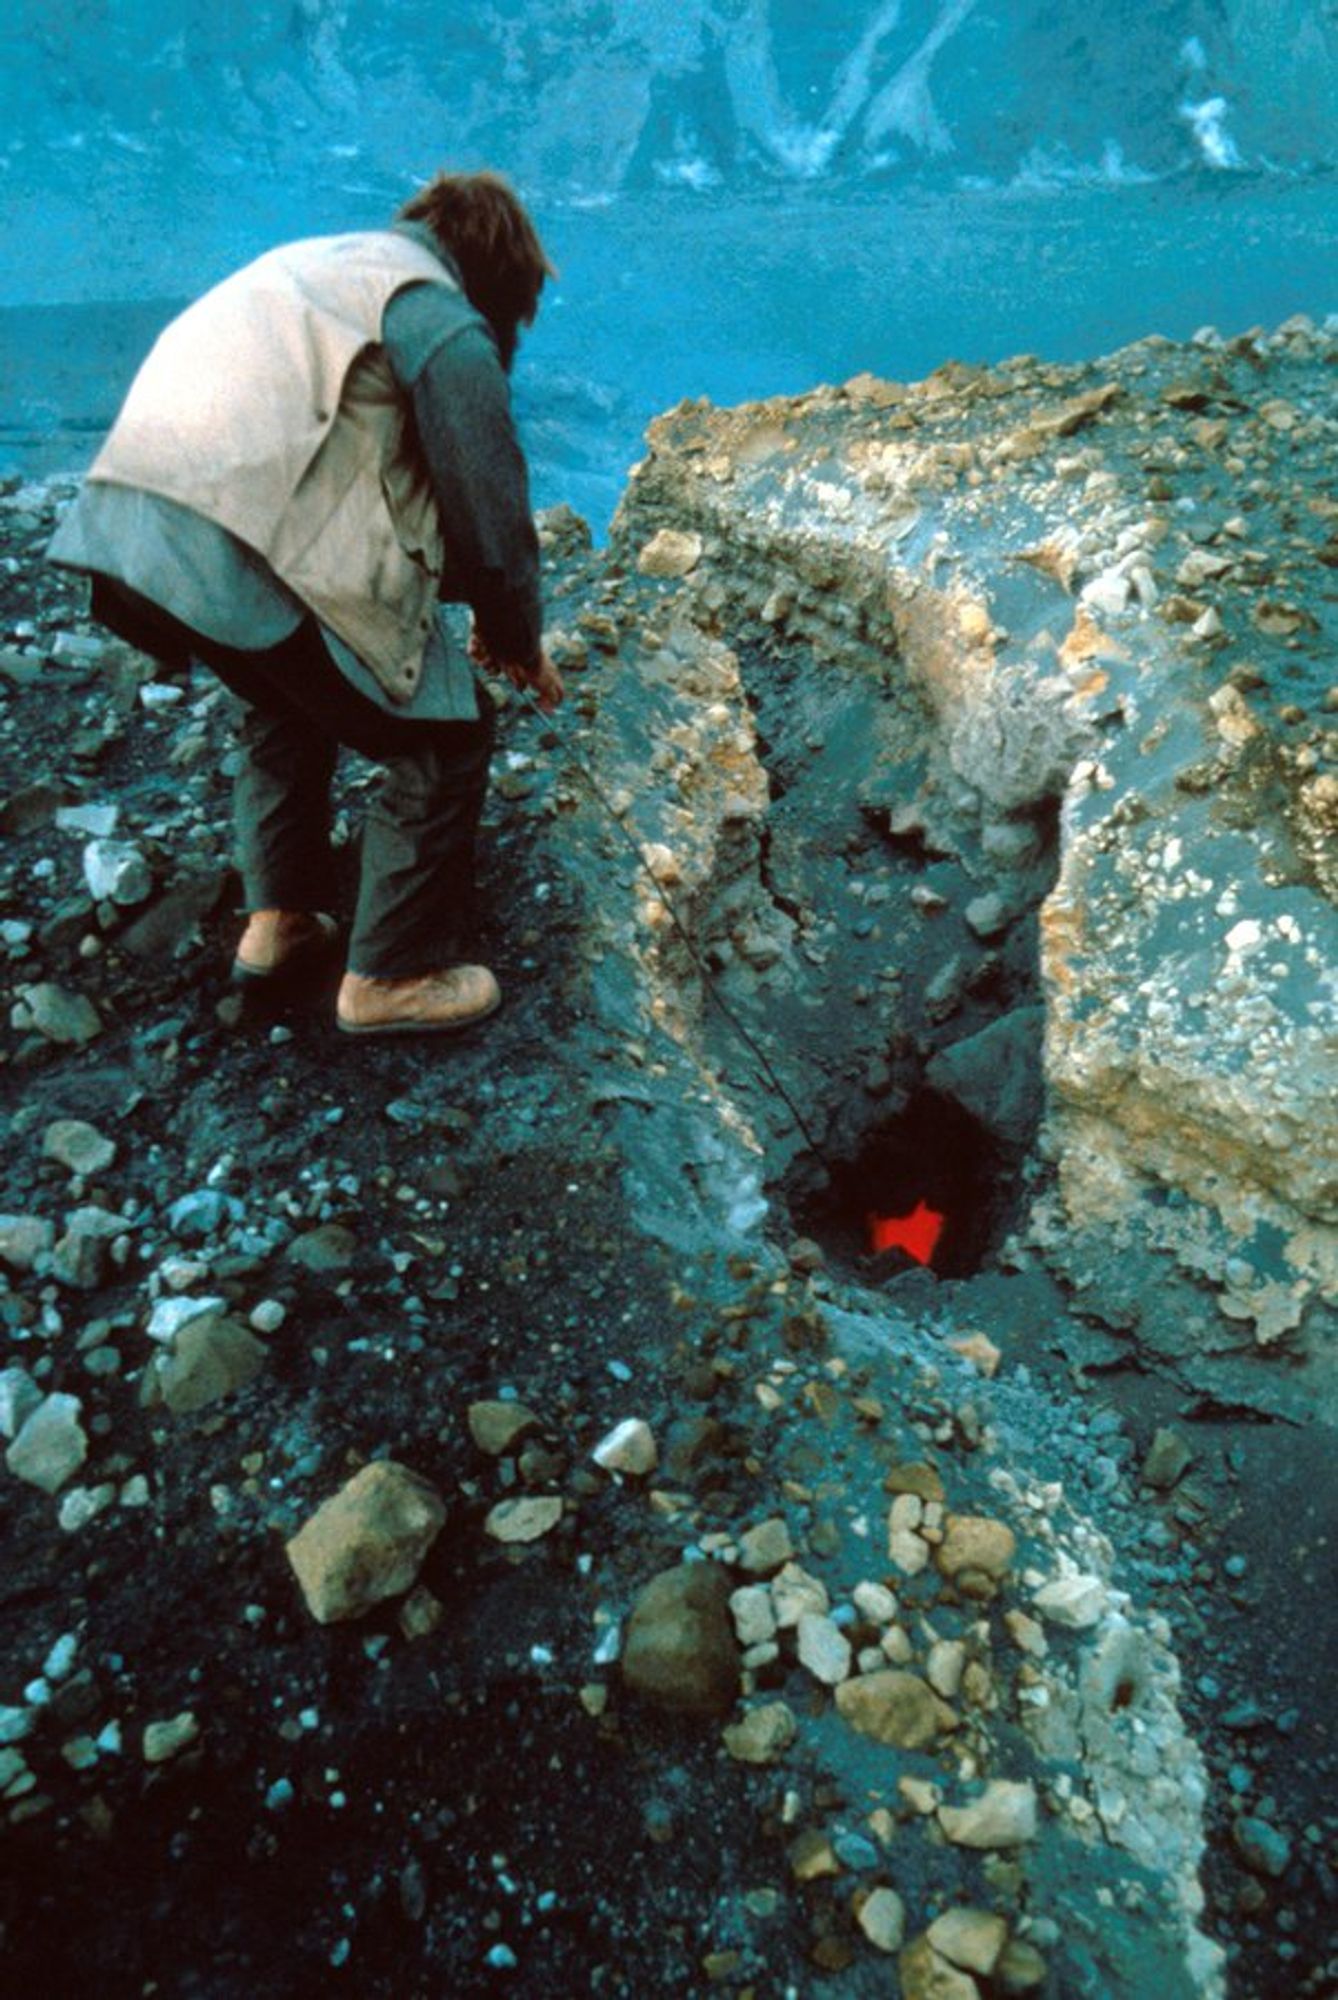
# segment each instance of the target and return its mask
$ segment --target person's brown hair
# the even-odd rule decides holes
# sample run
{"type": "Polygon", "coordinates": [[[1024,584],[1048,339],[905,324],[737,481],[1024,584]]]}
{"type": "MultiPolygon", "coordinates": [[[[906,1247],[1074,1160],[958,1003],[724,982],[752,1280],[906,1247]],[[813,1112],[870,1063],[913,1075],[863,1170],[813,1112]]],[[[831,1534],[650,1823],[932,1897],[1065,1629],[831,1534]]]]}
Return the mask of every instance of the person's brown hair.
{"type": "Polygon", "coordinates": [[[497,174],[487,171],[471,174],[440,174],[406,201],[396,219],[425,223],[458,265],[468,299],[493,326],[508,361],[518,327],[533,322],[545,278],[556,275],[528,214],[509,184],[497,174]]]}

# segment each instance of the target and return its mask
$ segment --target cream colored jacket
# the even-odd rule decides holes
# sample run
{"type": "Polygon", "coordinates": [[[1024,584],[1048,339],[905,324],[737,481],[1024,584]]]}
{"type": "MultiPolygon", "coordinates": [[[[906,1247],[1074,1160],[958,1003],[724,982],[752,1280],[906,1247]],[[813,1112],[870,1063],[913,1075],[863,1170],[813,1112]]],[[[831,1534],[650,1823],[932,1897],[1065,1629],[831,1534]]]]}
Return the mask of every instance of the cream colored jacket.
{"type": "Polygon", "coordinates": [[[383,311],[398,290],[424,281],[459,289],[439,259],[404,235],[386,230],[305,240],[270,251],[205,294],[165,329],[146,359],[88,479],[160,493],[220,525],[258,552],[299,599],[367,663],[392,700],[407,701],[419,682],[444,555],[440,522],[405,394],[393,377],[380,343],[383,311]]]}

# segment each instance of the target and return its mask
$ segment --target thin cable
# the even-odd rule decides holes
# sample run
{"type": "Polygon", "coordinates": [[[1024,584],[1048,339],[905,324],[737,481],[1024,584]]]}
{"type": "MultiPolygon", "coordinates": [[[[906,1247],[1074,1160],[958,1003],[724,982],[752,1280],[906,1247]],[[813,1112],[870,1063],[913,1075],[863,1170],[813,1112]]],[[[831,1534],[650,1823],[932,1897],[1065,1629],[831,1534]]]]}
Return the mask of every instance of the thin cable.
{"type": "MultiPolygon", "coordinates": [[[[563,746],[569,761],[634,856],[638,868],[651,885],[698,972],[706,992],[783,1102],[806,1146],[830,1176],[835,1171],[763,1049],[719,991],[708,968],[663,884],[656,878],[645,859],[640,845],[623,821],[596,777],[572,748],[568,735],[563,746]]],[[[551,727],[556,714],[544,711],[529,688],[516,689],[529,708],[551,727]]]]}

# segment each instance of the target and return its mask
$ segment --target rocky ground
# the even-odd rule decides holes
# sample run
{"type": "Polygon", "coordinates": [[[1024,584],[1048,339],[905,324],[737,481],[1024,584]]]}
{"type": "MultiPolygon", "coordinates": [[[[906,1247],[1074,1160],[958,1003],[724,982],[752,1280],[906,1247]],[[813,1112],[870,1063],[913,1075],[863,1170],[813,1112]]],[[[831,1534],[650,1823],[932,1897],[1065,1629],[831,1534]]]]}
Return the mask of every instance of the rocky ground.
{"type": "MultiPolygon", "coordinates": [[[[6,1618],[0,1651],[4,1959],[31,1991],[186,1994],[630,1993],[1263,1996],[1335,1990],[1331,1422],[1333,817],[1332,338],[1296,325],[1271,338],[1134,348],[1091,369],[948,370],[914,387],[866,381],[732,414],[690,405],[660,423],[604,553],[562,512],[546,517],[552,620],[573,698],[556,722],[506,706],[488,832],[482,943],[507,989],[506,1010],[469,1042],[367,1046],[336,1035],[325,1003],[275,1020],[243,1011],[225,986],[237,891],[227,860],[228,701],[205,677],[181,686],[97,633],[40,552],[72,481],[16,488],[0,499],[1,939],[11,978],[0,1230],[6,1618]],[[944,1212],[933,1270],[867,1246],[864,1217],[944,1212]]],[[[369,770],[350,765],[340,803],[350,868],[369,770]]]]}

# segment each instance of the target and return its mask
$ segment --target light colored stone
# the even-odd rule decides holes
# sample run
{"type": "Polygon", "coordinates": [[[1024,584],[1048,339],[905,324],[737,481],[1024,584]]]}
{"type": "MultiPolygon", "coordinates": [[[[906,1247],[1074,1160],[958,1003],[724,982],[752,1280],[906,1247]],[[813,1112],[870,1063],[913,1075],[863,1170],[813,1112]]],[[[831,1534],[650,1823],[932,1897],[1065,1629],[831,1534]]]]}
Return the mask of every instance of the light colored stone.
{"type": "Polygon", "coordinates": [[[669,1710],[706,1715],[727,1713],[738,1694],[739,1662],[729,1607],[730,1588],[727,1575],[717,1564],[697,1562],[660,1573],[647,1584],[636,1601],[627,1626],[621,1669],[627,1686],[642,1698],[669,1710]]]}
{"type": "Polygon", "coordinates": [[[31,1376],[21,1366],[13,1365],[0,1370],[0,1434],[11,1441],[42,1401],[43,1393],[31,1376]]]}
{"type": "Polygon", "coordinates": [[[930,1559],[929,1547],[918,1531],[923,1520],[924,1500],[917,1492],[900,1492],[891,1502],[888,1520],[888,1552],[891,1563],[908,1577],[922,1573],[930,1559]]]}
{"type": "Polygon", "coordinates": [[[536,1495],[503,1500],[492,1508],[486,1518],[485,1529],[488,1535],[499,1542],[509,1545],[526,1544],[540,1539],[552,1531],[563,1517],[564,1504],[560,1496],[536,1495]]]}
{"type": "Polygon", "coordinates": [[[946,1700],[952,1701],[959,1693],[967,1660],[967,1647],[960,1640],[939,1640],[930,1647],[926,1663],[926,1677],[931,1687],[946,1700]]]}
{"type": "Polygon", "coordinates": [[[644,1419],[630,1418],[622,1421],[601,1440],[592,1453],[593,1460],[606,1471],[619,1472],[632,1477],[644,1477],[655,1469],[658,1463],[658,1452],[652,1431],[644,1419]]]}
{"type": "Polygon", "coordinates": [[[882,1886],[857,1899],[855,1906],[856,1920],[864,1936],[875,1949],[890,1954],[900,1949],[905,1936],[905,1908],[901,1898],[893,1889],[882,1886]]]}
{"type": "Polygon", "coordinates": [[[52,1251],[51,1268],[55,1278],[75,1289],[95,1290],[104,1282],[107,1276],[112,1244],[128,1229],[124,1218],[95,1206],[85,1206],[71,1212],[66,1219],[66,1230],[52,1251]]]}
{"type": "Polygon", "coordinates": [[[1024,1844],[1035,1838],[1038,1828],[1038,1809],[1034,1786],[1028,1781],[995,1780],[988,1783],[979,1798],[962,1807],[939,1806],[938,1819],[948,1839],[956,1844],[976,1849],[1008,1848],[1024,1844]]]}
{"type": "Polygon", "coordinates": [[[86,1178],[106,1171],[115,1161],[117,1145],[87,1122],[75,1119],[56,1120],[45,1129],[42,1146],[43,1156],[54,1160],[72,1172],[86,1178]]]}
{"type": "Polygon", "coordinates": [[[898,1961],[901,2000],[979,2000],[979,1988],[973,1978],[938,1955],[929,1942],[927,1935],[923,1935],[901,1951],[898,1961]]]}
{"type": "Polygon", "coordinates": [[[467,1412],[467,1421],[472,1439],[478,1448],[490,1456],[501,1456],[513,1450],[520,1439],[541,1427],[539,1417],[523,1402],[500,1400],[484,1400],[471,1405],[467,1412]]]}
{"type": "Polygon", "coordinates": [[[825,1685],[835,1686],[847,1679],[851,1671],[852,1651],[849,1641],[835,1623],[825,1615],[806,1613],[799,1618],[797,1629],[797,1650],[800,1663],[814,1678],[825,1685]]]}
{"type": "Polygon", "coordinates": [[[1068,1575],[1054,1579],[1033,1593],[1033,1605],[1045,1621],[1072,1630],[1087,1630],[1099,1623],[1107,1608],[1108,1594],[1102,1579],[1092,1575],[1068,1575]]]}
{"type": "Polygon", "coordinates": [[[909,1665],[914,1659],[914,1647],[908,1632],[901,1625],[893,1625],[884,1631],[880,1640],[879,1651],[882,1657],[893,1666],[909,1665]]]}
{"type": "Polygon", "coordinates": [[[80,1420],[82,1406],[79,1398],[61,1392],[50,1395],[29,1415],[6,1451],[6,1465],[15,1476],[53,1496],[85,1462],[89,1444],[80,1420]]]}
{"type": "Polygon", "coordinates": [[[690,574],[700,561],[703,551],[702,537],[692,532],[663,528],[656,532],[640,550],[637,560],[637,568],[643,575],[663,579],[676,579],[690,574]]]}
{"type": "Polygon", "coordinates": [[[145,1762],[151,1765],[162,1764],[175,1757],[199,1737],[200,1732],[197,1720],[191,1711],[183,1711],[173,1719],[149,1723],[143,1731],[142,1751],[145,1762]]]}
{"type": "Polygon", "coordinates": [[[853,1728],[881,1744],[909,1750],[922,1749],[933,1743],[939,1732],[939,1709],[931,1688],[916,1675],[889,1668],[842,1683],[835,1691],[836,1709],[853,1728]]]}
{"type": "Polygon", "coordinates": [[[62,1494],[57,1514],[58,1524],[63,1532],[77,1532],[106,1511],[115,1502],[117,1491],[114,1482],[102,1482],[92,1488],[80,1484],[69,1488],[62,1494]]]}
{"type": "Polygon", "coordinates": [[[1048,1972],[1046,1960],[1030,1941],[1013,1938],[1006,1944],[995,1969],[994,1977],[999,1991],[1006,1996],[1014,1996],[1034,1992],[1045,1984],[1048,1972]]]}
{"type": "Polygon", "coordinates": [[[856,1608],[869,1623],[876,1626],[884,1626],[891,1623],[897,1616],[898,1602],[894,1593],[884,1585],[874,1582],[862,1582],[854,1588],[852,1599],[856,1608]]]}
{"type": "Polygon", "coordinates": [[[935,1812],[941,1801],[940,1789],[931,1781],[906,1774],[898,1778],[898,1792],[913,1811],[922,1816],[927,1816],[935,1812]]]}
{"type": "Polygon", "coordinates": [[[968,1906],[951,1908],[929,1925],[927,1935],[933,1950],[960,1969],[987,1977],[992,1975],[1008,1937],[1008,1926],[1002,1918],[988,1911],[968,1906]]]}
{"type": "Polygon", "coordinates": [[[98,903],[110,902],[123,907],[131,907],[145,900],[153,890],[152,873],[141,850],[132,843],[113,839],[93,839],[87,845],[82,856],[84,877],[90,896],[98,903]]]}
{"type": "Polygon", "coordinates": [[[731,1594],[730,1605],[739,1644],[745,1648],[769,1643],[774,1637],[777,1629],[770,1590],[764,1585],[753,1585],[740,1588],[731,1594]]]}
{"type": "Polygon", "coordinates": [[[912,1529],[893,1526],[889,1531],[888,1550],[890,1562],[907,1577],[917,1576],[927,1567],[930,1559],[930,1549],[924,1539],[912,1529]]]}
{"type": "Polygon", "coordinates": [[[285,1548],[311,1615],[322,1625],[358,1617],[381,1601],[408,1590],[447,1516],[442,1498],[426,1480],[395,1461],[380,1461],[367,1465],[316,1510],[285,1548]]]}
{"type": "Polygon", "coordinates": [[[776,1517],[763,1522],[742,1534],[739,1543],[739,1567],[750,1575],[769,1576],[791,1560],[794,1550],[788,1527],[783,1518],[776,1517]]]}
{"type": "Polygon", "coordinates": [[[965,1595],[984,1595],[1007,1574],[1016,1549],[1016,1537],[1005,1523],[985,1517],[948,1515],[943,1540],[934,1553],[935,1565],[945,1578],[956,1583],[965,1595]]]}
{"type": "Polygon", "coordinates": [[[19,1000],[29,1016],[32,1027],[45,1038],[59,1044],[84,1046],[102,1032],[102,1023],[95,1007],[84,995],[70,992],[49,981],[19,988],[19,1000]]]}
{"type": "Polygon", "coordinates": [[[803,1884],[839,1876],[842,1870],[829,1836],[820,1829],[810,1828],[799,1834],[790,1846],[789,1857],[792,1876],[796,1882],[803,1884]]]}
{"type": "Polygon", "coordinates": [[[189,1296],[160,1299],[153,1305],[145,1329],[149,1338],[164,1345],[171,1345],[181,1331],[194,1320],[223,1315],[226,1311],[226,1301],[220,1296],[189,1296]]]}
{"type": "Polygon", "coordinates": [[[960,1337],[949,1339],[947,1344],[950,1349],[972,1365],[980,1375],[989,1380],[997,1374],[1002,1358],[1002,1350],[983,1332],[976,1331],[960,1337]]]}
{"type": "Polygon", "coordinates": [[[769,1765],[775,1763],[795,1740],[797,1733],[795,1717],[786,1703],[778,1701],[764,1704],[750,1710],[737,1722],[726,1726],[723,1732],[724,1745],[729,1754],[738,1761],[753,1765],[769,1765]]]}
{"type": "Polygon", "coordinates": [[[157,1359],[156,1378],[164,1403],[174,1415],[190,1415],[247,1386],[265,1367],[268,1357],[266,1348],[238,1320],[212,1316],[193,1319],[177,1336],[169,1353],[157,1359]]]}
{"type": "Polygon", "coordinates": [[[16,1272],[26,1272],[32,1269],[38,1258],[50,1251],[55,1241],[55,1231],[52,1222],[42,1218],[18,1215],[2,1215],[0,1219],[0,1261],[16,1272]]]}
{"type": "Polygon", "coordinates": [[[771,1598],[777,1626],[783,1630],[795,1629],[804,1615],[824,1615],[830,1608],[829,1594],[822,1581],[794,1563],[787,1563],[771,1583],[771,1598]]]}
{"type": "Polygon", "coordinates": [[[1004,1623],[1014,1644],[1023,1652],[1034,1658],[1044,1657],[1048,1652],[1048,1642],[1041,1624],[1019,1609],[1011,1609],[1004,1614],[1004,1623]]]}

